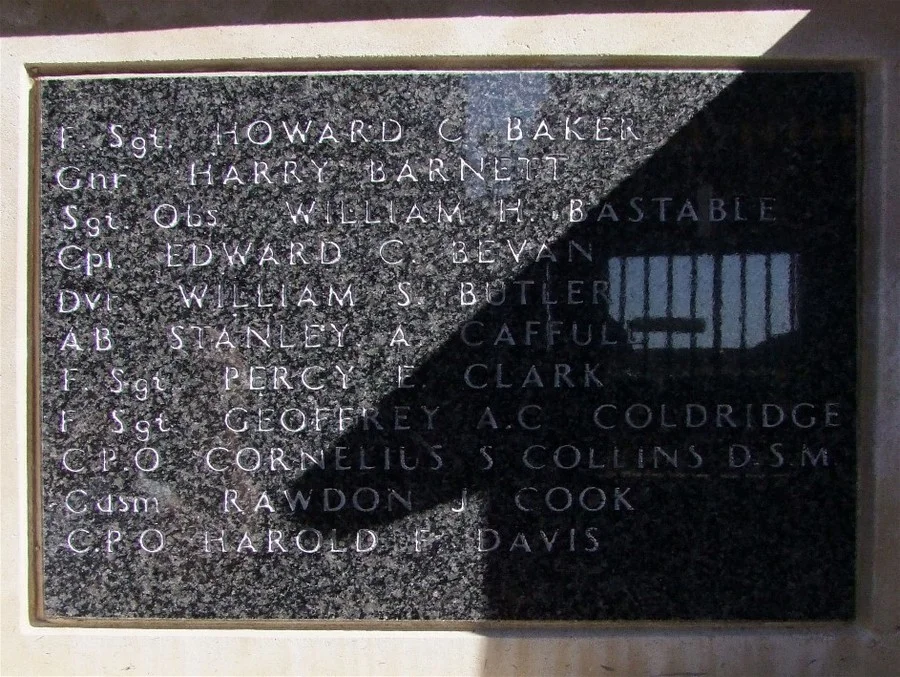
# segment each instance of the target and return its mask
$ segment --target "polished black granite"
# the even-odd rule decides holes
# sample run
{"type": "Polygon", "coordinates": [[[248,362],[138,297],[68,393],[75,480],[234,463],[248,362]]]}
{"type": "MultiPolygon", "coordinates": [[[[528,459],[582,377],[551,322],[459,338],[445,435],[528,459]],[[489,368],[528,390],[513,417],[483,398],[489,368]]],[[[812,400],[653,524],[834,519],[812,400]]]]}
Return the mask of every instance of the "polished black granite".
{"type": "Polygon", "coordinates": [[[61,79],[41,81],[40,290],[39,519],[41,618],[76,619],[783,620],[843,619],[853,617],[856,492],[855,431],[858,83],[851,73],[525,72],[61,79]]]}

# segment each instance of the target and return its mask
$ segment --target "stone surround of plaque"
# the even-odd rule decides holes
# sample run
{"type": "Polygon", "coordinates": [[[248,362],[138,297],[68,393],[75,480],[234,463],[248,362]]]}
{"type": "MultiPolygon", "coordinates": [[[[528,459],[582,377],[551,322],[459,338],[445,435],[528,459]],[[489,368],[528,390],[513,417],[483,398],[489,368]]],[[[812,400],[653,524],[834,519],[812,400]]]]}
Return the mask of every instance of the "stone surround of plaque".
{"type": "Polygon", "coordinates": [[[776,620],[847,619],[854,615],[856,480],[855,434],[858,82],[853,72],[405,72],[40,79],[40,213],[34,304],[40,328],[34,356],[41,394],[35,408],[35,617],[46,622],[176,620],[776,620]]]}

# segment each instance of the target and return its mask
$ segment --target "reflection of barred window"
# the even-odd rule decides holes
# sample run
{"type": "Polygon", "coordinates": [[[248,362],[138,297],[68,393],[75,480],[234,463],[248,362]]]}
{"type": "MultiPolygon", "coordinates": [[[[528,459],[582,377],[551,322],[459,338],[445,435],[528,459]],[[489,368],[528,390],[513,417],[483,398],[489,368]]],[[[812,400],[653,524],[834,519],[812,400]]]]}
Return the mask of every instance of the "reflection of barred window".
{"type": "Polygon", "coordinates": [[[641,256],[611,258],[609,262],[610,316],[629,329],[637,345],[649,348],[717,348],[728,349],[751,348],[773,338],[797,330],[797,300],[798,256],[785,253],[747,255],[641,256]]]}

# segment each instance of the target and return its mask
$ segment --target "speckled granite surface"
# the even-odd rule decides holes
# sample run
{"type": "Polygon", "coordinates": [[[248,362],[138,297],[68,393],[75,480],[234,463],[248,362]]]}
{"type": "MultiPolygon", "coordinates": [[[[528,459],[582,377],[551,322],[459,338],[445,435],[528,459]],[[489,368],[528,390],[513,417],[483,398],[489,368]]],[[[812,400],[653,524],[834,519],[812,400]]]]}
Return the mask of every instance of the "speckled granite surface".
{"type": "Polygon", "coordinates": [[[854,596],[857,84],[847,73],[469,73],[46,80],[41,84],[40,476],[43,605],[48,618],[339,619],[709,619],[808,620],[852,617],[854,596]]]}

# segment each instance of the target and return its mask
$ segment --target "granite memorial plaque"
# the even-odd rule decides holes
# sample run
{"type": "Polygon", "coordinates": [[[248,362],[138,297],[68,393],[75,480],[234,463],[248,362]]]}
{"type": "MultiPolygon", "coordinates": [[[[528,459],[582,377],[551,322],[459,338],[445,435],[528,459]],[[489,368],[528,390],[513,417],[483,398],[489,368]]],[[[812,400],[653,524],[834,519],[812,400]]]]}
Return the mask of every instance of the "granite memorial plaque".
{"type": "Polygon", "coordinates": [[[36,616],[51,623],[77,619],[473,620],[811,620],[851,618],[854,612],[857,163],[857,79],[842,72],[527,72],[384,73],[40,79],[39,235],[35,239],[36,380],[34,485],[36,616]]]}

